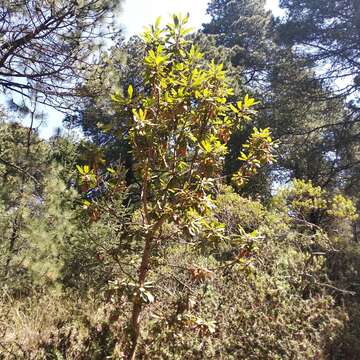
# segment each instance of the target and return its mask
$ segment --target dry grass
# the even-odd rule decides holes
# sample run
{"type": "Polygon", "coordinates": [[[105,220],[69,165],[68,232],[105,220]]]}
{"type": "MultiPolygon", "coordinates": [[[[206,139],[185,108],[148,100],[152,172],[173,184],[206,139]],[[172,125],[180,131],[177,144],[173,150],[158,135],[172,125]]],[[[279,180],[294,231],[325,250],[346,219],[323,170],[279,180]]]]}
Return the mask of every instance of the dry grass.
{"type": "MultiPolygon", "coordinates": [[[[89,335],[89,328],[94,327],[104,319],[104,309],[100,307],[91,299],[81,302],[70,297],[61,296],[55,293],[49,293],[40,296],[17,300],[6,294],[0,298],[0,359],[43,359],[48,358],[45,354],[49,349],[57,354],[60,347],[66,343],[66,351],[72,353],[70,359],[77,359],[85,350],[84,346],[89,335]]],[[[62,359],[61,352],[54,359],[62,359]]]]}

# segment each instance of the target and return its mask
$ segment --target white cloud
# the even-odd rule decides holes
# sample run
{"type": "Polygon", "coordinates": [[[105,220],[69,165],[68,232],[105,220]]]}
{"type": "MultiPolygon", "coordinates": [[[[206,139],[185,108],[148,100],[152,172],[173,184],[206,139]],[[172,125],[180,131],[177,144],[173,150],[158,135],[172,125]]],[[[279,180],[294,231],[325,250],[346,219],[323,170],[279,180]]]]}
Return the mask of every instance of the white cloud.
{"type": "MultiPolygon", "coordinates": [[[[206,13],[207,5],[210,0],[126,0],[123,9],[120,19],[120,23],[124,24],[125,34],[128,38],[133,35],[142,33],[145,26],[154,23],[157,17],[161,16],[163,23],[168,22],[172,14],[177,13],[185,14],[189,12],[190,16],[189,26],[195,29],[200,28],[202,24],[210,20],[209,16],[206,13]]],[[[279,0],[266,0],[266,8],[272,10],[276,17],[284,13],[278,6],[279,0]]]]}
{"type": "Polygon", "coordinates": [[[196,29],[200,27],[202,23],[206,22],[208,18],[206,14],[208,0],[127,0],[124,5],[122,14],[120,20],[124,25],[125,29],[125,33],[127,37],[132,35],[141,33],[145,26],[154,23],[157,17],[161,16],[163,23],[165,23],[169,21],[171,15],[175,13],[181,13],[183,14],[190,13],[189,26],[196,29]]]}
{"type": "Polygon", "coordinates": [[[280,16],[284,15],[284,10],[279,8],[279,0],[266,0],[266,6],[265,4],[266,9],[270,10],[273,12],[274,16],[280,16]]]}

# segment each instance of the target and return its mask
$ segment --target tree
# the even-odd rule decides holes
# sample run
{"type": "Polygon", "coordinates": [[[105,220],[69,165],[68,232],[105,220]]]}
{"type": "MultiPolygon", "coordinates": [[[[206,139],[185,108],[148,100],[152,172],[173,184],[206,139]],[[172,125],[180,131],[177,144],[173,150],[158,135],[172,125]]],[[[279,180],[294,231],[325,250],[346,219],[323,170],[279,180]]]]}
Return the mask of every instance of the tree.
{"type": "Polygon", "coordinates": [[[331,189],[340,187],[341,170],[340,166],[341,156],[341,150],[345,144],[339,143],[338,132],[342,129],[339,125],[346,115],[345,103],[336,97],[330,97],[331,89],[324,81],[317,80],[314,72],[307,67],[305,58],[294,55],[290,49],[280,48],[275,56],[276,62],[269,72],[269,81],[271,85],[271,91],[268,95],[267,109],[262,113],[262,121],[273,124],[274,135],[281,143],[278,154],[278,161],[275,167],[282,173],[291,178],[310,180],[315,184],[331,189]]]}
{"type": "MultiPolygon", "coordinates": [[[[131,344],[128,357],[134,360],[141,330],[140,323],[141,315],[145,304],[153,301],[153,296],[149,290],[148,278],[160,245],[158,239],[165,223],[176,223],[187,235],[195,237],[200,228],[207,228],[208,241],[219,239],[223,236],[223,227],[215,221],[207,222],[204,215],[213,205],[212,195],[222,169],[222,163],[227,150],[227,145],[231,132],[249,119],[254,112],[251,108],[256,104],[255,100],[247,96],[235,104],[229,103],[226,98],[233,93],[227,83],[222,65],[202,61],[203,55],[184,38],[188,31],[184,26],[188,19],[174,16],[174,22],[164,30],[159,27],[159,20],[144,35],[148,51],[144,59],[145,71],[145,78],[140,87],[129,86],[126,99],[119,94],[113,96],[114,106],[128,132],[128,137],[135,165],[134,171],[140,192],[139,210],[140,214],[140,224],[134,233],[128,228],[127,238],[140,238],[143,244],[143,248],[136,270],[136,279],[122,281],[122,286],[130,290],[132,302],[132,311],[130,324],[131,334],[131,344]]],[[[273,144],[268,129],[262,130],[254,129],[240,156],[244,164],[232,178],[240,187],[255,173],[258,167],[273,160],[272,151],[273,144]]],[[[95,173],[87,167],[79,169],[83,182],[97,184],[95,173]]]]}
{"type": "MultiPolygon", "coordinates": [[[[60,161],[56,161],[49,144],[39,138],[36,132],[32,127],[26,128],[17,123],[7,123],[3,120],[0,124],[0,217],[0,247],[1,251],[0,262],[0,277],[2,282],[9,290],[24,294],[34,285],[44,285],[53,284],[59,279],[62,266],[62,253],[65,239],[74,229],[73,225],[75,220],[72,208],[77,193],[68,187],[63,180],[64,175],[60,161]]],[[[54,140],[52,150],[56,151],[54,140]]]]}
{"type": "Polygon", "coordinates": [[[82,81],[89,64],[96,62],[95,49],[111,38],[110,21],[122,2],[110,0],[60,1],[56,0],[44,1],[30,0],[24,1],[8,0],[1,2],[0,9],[1,26],[0,35],[1,40],[0,53],[0,85],[5,93],[20,94],[26,97],[31,97],[33,93],[37,94],[39,102],[55,105],[63,109],[67,109],[63,103],[65,97],[72,95],[82,81]]]}
{"type": "MultiPolygon", "coordinates": [[[[226,0],[211,2],[208,9],[213,19],[203,27],[206,34],[214,34],[217,44],[228,49],[231,65],[229,69],[231,74],[242,74],[236,80],[238,89],[246,88],[247,79],[246,72],[256,68],[263,90],[260,94],[256,94],[258,82],[248,82],[249,91],[257,96],[261,103],[259,115],[256,119],[256,124],[262,127],[271,126],[274,137],[280,141],[277,164],[260,173],[255,188],[260,188],[263,195],[266,188],[270,191],[272,180],[299,178],[311,180],[316,184],[330,188],[344,188],[344,178],[355,189],[358,160],[353,150],[356,145],[358,134],[355,115],[356,105],[346,106],[345,100],[338,97],[332,86],[331,79],[319,78],[318,73],[311,67],[315,63],[310,61],[308,56],[312,56],[313,52],[306,53],[305,47],[291,47],[297,40],[289,40],[292,35],[300,37],[300,32],[296,32],[277,21],[272,21],[270,14],[265,11],[264,2],[254,1],[247,2],[226,0]],[[252,48],[243,44],[257,44],[249,54],[243,48],[252,48]],[[234,56],[240,58],[243,62],[234,62],[234,56]]],[[[230,144],[230,149],[225,168],[226,174],[237,170],[239,162],[236,155],[244,140],[243,132],[233,135],[230,144]]],[[[301,23],[302,18],[294,13],[294,21],[301,23]]],[[[309,6],[318,7],[317,3],[307,2],[309,6]]],[[[312,17],[310,10],[306,16],[312,17]]],[[[250,192],[254,193],[254,189],[250,188],[250,192]]]]}
{"type": "Polygon", "coordinates": [[[286,15],[278,25],[280,43],[292,46],[294,50],[306,59],[308,66],[312,67],[315,71],[314,77],[322,82],[326,81],[332,91],[323,93],[319,101],[327,101],[335,96],[340,97],[346,104],[343,117],[337,120],[335,128],[332,123],[320,125],[322,132],[327,126],[332,134],[339,156],[333,170],[333,174],[340,174],[341,187],[349,194],[357,197],[359,186],[358,178],[360,161],[357,150],[359,143],[360,126],[359,122],[360,116],[358,99],[360,72],[359,48],[360,20],[360,3],[355,0],[339,0],[330,2],[325,0],[315,1],[281,0],[280,4],[286,11],[286,15]]]}
{"type": "Polygon", "coordinates": [[[234,0],[213,0],[209,3],[207,12],[211,17],[210,23],[204,24],[203,31],[204,33],[215,37],[216,46],[230,49],[230,60],[232,65],[241,73],[244,83],[253,88],[261,86],[266,77],[266,71],[271,60],[271,54],[274,46],[272,38],[272,19],[271,12],[265,10],[265,0],[238,1],[234,0]]]}
{"type": "Polygon", "coordinates": [[[281,21],[279,29],[282,41],[288,44],[296,45],[298,52],[305,53],[312,66],[319,66],[325,65],[326,70],[321,71],[319,75],[322,78],[337,80],[340,88],[339,93],[347,96],[355,93],[359,90],[360,84],[360,3],[356,0],[339,0],[333,1],[321,0],[317,1],[307,0],[280,0],[280,6],[286,10],[286,17],[281,21]]]}
{"type": "MultiPolygon", "coordinates": [[[[130,183],[134,181],[132,168],[133,162],[128,142],[126,138],[129,129],[123,127],[119,118],[122,114],[117,114],[111,103],[111,99],[108,94],[117,91],[121,93],[126,92],[130,84],[135,88],[143,87],[144,67],[143,60],[145,53],[145,43],[139,36],[134,36],[126,42],[123,38],[119,38],[114,46],[110,48],[108,52],[104,52],[98,65],[92,69],[88,77],[81,90],[86,96],[79,106],[78,110],[75,114],[65,117],[64,122],[72,126],[79,127],[92,144],[91,147],[94,151],[101,151],[101,157],[109,166],[110,162],[114,165],[122,162],[127,170],[127,182],[130,183]]],[[[90,151],[89,142],[85,147],[88,155],[90,151]]]]}

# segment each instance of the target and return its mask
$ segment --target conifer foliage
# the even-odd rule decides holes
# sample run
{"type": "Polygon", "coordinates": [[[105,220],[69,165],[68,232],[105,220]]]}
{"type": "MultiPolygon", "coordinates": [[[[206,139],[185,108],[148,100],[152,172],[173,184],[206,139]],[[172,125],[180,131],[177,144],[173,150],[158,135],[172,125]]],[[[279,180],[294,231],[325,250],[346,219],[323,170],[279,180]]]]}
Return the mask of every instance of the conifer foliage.
{"type": "Polygon", "coordinates": [[[30,98],[34,93],[38,93],[38,101],[64,108],[64,97],[76,94],[76,89],[83,80],[85,71],[94,63],[91,58],[95,55],[97,47],[112,36],[114,31],[110,29],[111,22],[121,1],[104,0],[68,1],[49,0],[44,1],[34,0],[19,1],[15,0],[6,0],[1,2],[0,7],[1,28],[0,33],[0,85],[3,91],[12,95],[19,94],[30,98]]]}

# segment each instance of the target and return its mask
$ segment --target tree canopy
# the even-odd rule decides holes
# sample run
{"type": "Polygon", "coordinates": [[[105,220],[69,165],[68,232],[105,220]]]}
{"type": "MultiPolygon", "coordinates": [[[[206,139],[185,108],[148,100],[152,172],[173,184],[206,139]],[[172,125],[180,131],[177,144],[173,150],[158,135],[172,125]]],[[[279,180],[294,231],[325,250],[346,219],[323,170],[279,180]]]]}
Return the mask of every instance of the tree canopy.
{"type": "Polygon", "coordinates": [[[1,26],[0,31],[1,44],[0,49],[0,84],[4,92],[12,94],[17,93],[28,97],[35,93],[39,94],[39,102],[61,106],[65,97],[75,94],[74,90],[82,83],[84,74],[90,64],[96,61],[96,48],[102,44],[115,33],[110,27],[121,1],[103,0],[69,1],[39,1],[35,0],[25,1],[10,0],[1,2],[0,7],[1,26]]]}
{"type": "Polygon", "coordinates": [[[331,81],[338,80],[339,93],[349,95],[357,93],[359,89],[360,61],[359,62],[360,50],[359,46],[360,40],[360,5],[358,1],[354,0],[344,0],[328,1],[324,0],[316,1],[308,0],[304,1],[292,0],[280,0],[280,6],[285,9],[287,14],[280,27],[281,37],[284,42],[290,44],[294,44],[298,46],[298,50],[305,53],[312,66],[324,65],[325,71],[323,70],[320,76],[331,81]]]}

